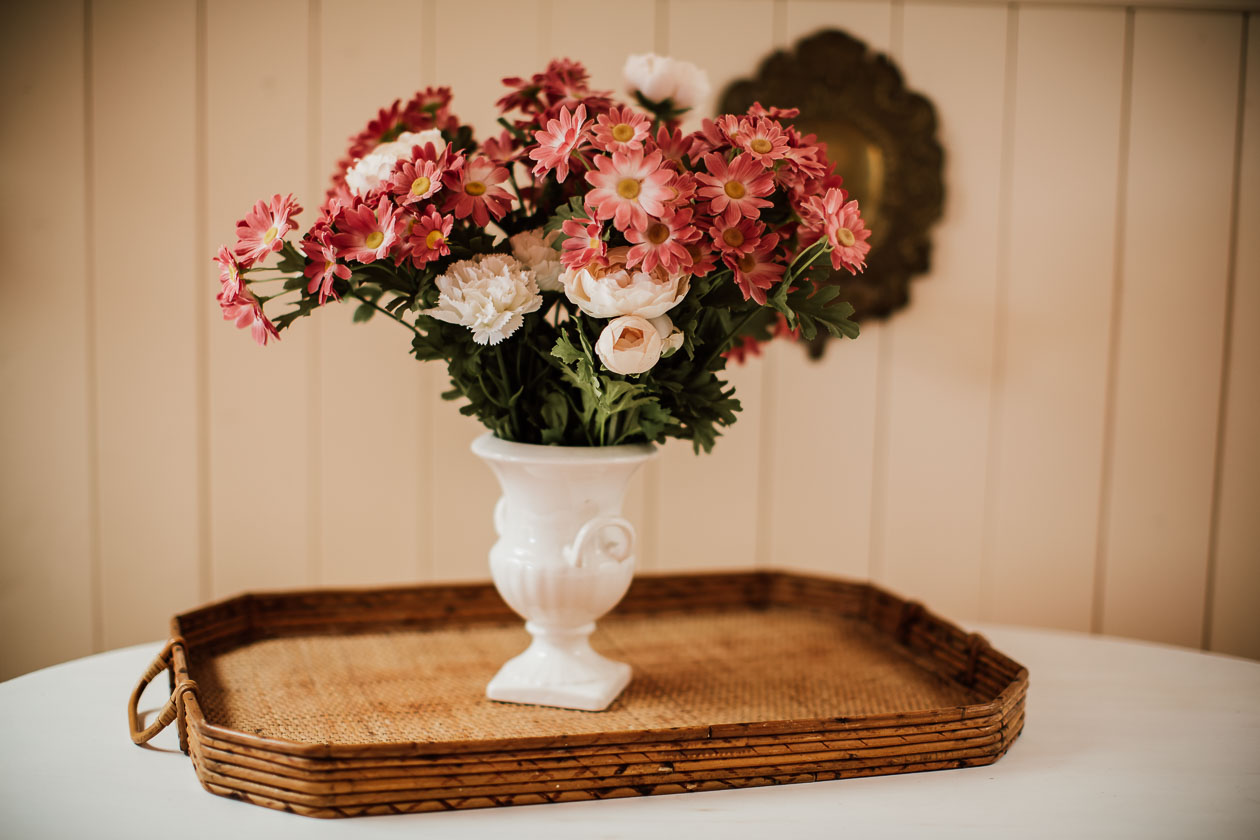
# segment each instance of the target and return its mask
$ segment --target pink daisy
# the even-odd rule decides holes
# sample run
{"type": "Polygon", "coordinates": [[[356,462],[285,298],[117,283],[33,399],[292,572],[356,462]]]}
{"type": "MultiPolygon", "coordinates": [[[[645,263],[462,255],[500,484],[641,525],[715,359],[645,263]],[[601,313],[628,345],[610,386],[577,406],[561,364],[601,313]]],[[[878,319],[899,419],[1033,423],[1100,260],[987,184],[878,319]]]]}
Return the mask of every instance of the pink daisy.
{"type": "Polygon", "coordinates": [[[337,256],[343,260],[367,263],[386,257],[397,240],[398,211],[385,196],[380,196],[375,212],[369,205],[362,203],[342,209],[337,219],[336,225],[338,232],[332,236],[332,243],[337,249],[337,256]]]}
{"type": "Polygon", "coordinates": [[[751,219],[738,219],[735,223],[728,222],[723,218],[718,218],[709,231],[712,241],[723,254],[723,259],[741,256],[752,252],[759,245],[764,225],[751,219]]]}
{"type": "Polygon", "coordinates": [[[298,226],[291,218],[302,211],[291,194],[284,197],[276,194],[269,204],[260,199],[246,217],[237,223],[237,242],[234,251],[244,267],[249,267],[270,253],[280,250],[284,235],[298,226]]]}
{"type": "Polygon", "coordinates": [[[728,163],[720,154],[705,155],[704,163],[709,173],[699,172],[695,176],[702,184],[698,191],[699,197],[710,201],[710,212],[714,215],[723,214],[728,223],[732,224],[741,217],[756,219],[760,214],[760,209],[772,206],[772,202],[761,197],[774,192],[774,173],[748,155],[740,154],[728,163]]]}
{"type": "Polygon", "coordinates": [[[870,249],[868,240],[872,232],[865,228],[856,200],[845,201],[844,190],[828,189],[823,197],[811,197],[806,206],[810,215],[821,221],[822,229],[819,236],[814,237],[815,241],[825,234],[830,249],[833,268],[837,270],[843,267],[855,275],[866,267],[865,258],[870,249]]]}
{"type": "Polygon", "coordinates": [[[242,285],[242,267],[230,250],[225,246],[221,246],[215,261],[220,265],[220,281],[222,290],[228,298],[234,298],[242,285]]]}
{"type": "Polygon", "coordinates": [[[434,208],[430,207],[427,214],[417,219],[411,230],[409,238],[412,262],[416,268],[422,268],[426,263],[451,254],[447,239],[452,229],[454,217],[440,215],[434,208]]]}
{"type": "Polygon", "coordinates": [[[561,108],[558,117],[549,121],[546,128],[535,132],[534,138],[538,146],[530,150],[529,157],[537,162],[533,169],[533,176],[540,177],[554,169],[557,174],[557,180],[563,182],[569,173],[569,158],[586,139],[586,109],[584,105],[578,105],[575,112],[571,113],[567,108],[561,108]]]}
{"type": "Polygon", "coordinates": [[[458,172],[448,172],[444,178],[444,184],[450,192],[443,206],[444,211],[453,211],[456,218],[465,218],[471,215],[477,225],[485,227],[492,216],[497,220],[503,217],[511,207],[512,196],[499,185],[508,179],[508,170],[485,157],[477,157],[468,162],[458,172]]]}
{"type": "Polygon", "coordinates": [[[606,114],[599,116],[593,129],[594,135],[593,143],[599,149],[609,152],[639,149],[643,148],[643,141],[650,136],[650,121],[646,115],[635,112],[628,107],[622,108],[615,107],[606,114]]]}
{"type": "Polygon", "coordinates": [[[303,251],[310,260],[304,271],[304,275],[309,278],[307,293],[314,294],[318,289],[318,299],[321,306],[325,303],[330,294],[335,298],[339,297],[332,287],[336,279],[349,280],[351,272],[348,266],[337,262],[337,248],[333,245],[331,234],[325,231],[318,238],[310,237],[303,239],[300,244],[303,251]]]}
{"type": "Polygon", "coordinates": [[[627,265],[632,266],[642,264],[643,271],[649,272],[659,265],[671,274],[685,273],[692,261],[685,245],[700,238],[702,232],[692,224],[693,210],[683,209],[675,212],[668,212],[659,219],[649,219],[645,228],[626,230],[626,239],[633,244],[627,255],[627,265]]]}
{"type": "Polygon", "coordinates": [[[786,156],[789,146],[788,139],[778,122],[765,118],[755,119],[744,118],[738,120],[733,135],[735,144],[749,154],[760,163],[767,167],[772,166],[774,161],[782,159],[786,156]]]}
{"type": "Polygon", "coordinates": [[[724,256],[724,262],[734,271],[734,279],[745,300],[751,298],[761,305],[766,305],[766,291],[782,278],[786,266],[774,259],[773,252],[779,241],[778,235],[772,233],[763,238],[754,250],[739,256],[728,254],[724,256]]]}
{"type": "Polygon", "coordinates": [[[599,222],[586,219],[569,219],[562,224],[562,232],[567,238],[563,241],[561,260],[566,267],[576,269],[584,267],[593,262],[606,264],[607,244],[602,237],[602,226],[599,222]]]}
{"type": "Polygon", "coordinates": [[[278,330],[264,315],[261,303],[248,287],[242,286],[236,295],[229,297],[222,290],[217,297],[222,308],[224,320],[234,321],[236,326],[241,329],[250,328],[255,342],[265,347],[270,337],[279,340],[278,330]]]}
{"type": "Polygon", "coordinates": [[[642,150],[632,150],[627,152],[614,152],[611,157],[599,156],[595,161],[597,171],[588,171],[584,177],[594,187],[585,197],[586,206],[601,220],[613,219],[615,227],[623,231],[632,227],[641,228],[646,226],[648,214],[658,217],[664,213],[663,201],[669,197],[665,186],[674,175],[670,170],[662,168],[661,152],[653,152],[645,158],[642,150]]]}

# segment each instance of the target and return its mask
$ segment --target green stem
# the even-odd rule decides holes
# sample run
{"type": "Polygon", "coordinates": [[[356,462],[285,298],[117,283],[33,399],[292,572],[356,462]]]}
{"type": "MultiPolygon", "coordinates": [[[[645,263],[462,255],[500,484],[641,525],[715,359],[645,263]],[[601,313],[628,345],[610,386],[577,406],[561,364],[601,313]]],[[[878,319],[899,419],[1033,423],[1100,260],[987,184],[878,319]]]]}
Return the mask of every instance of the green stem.
{"type": "Polygon", "coordinates": [[[736,324],[714,348],[703,361],[700,366],[701,371],[707,370],[710,363],[728,348],[729,344],[752,319],[761,312],[761,307],[753,309],[736,324]]]}
{"type": "Polygon", "coordinates": [[[399,316],[374,302],[358,294],[355,290],[351,289],[348,294],[363,303],[368,305],[381,312],[410,330],[417,336],[423,336],[423,334],[413,325],[405,321],[399,316]]]}
{"type": "Polygon", "coordinates": [[[514,439],[519,439],[520,431],[516,416],[517,412],[513,404],[511,382],[501,346],[496,346],[495,350],[503,386],[503,394],[505,401],[505,406],[508,412],[508,422],[509,432],[514,439]]]}

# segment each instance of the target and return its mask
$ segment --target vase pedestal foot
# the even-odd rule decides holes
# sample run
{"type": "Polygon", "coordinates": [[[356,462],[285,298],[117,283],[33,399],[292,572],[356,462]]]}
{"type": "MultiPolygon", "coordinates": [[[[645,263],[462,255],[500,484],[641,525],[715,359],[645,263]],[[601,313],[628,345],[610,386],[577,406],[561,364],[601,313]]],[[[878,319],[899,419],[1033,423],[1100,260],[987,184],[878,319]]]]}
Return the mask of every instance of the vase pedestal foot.
{"type": "Polygon", "coordinates": [[[592,711],[605,710],[628,684],[631,677],[631,667],[627,664],[607,659],[590,648],[588,637],[595,627],[592,623],[576,629],[550,630],[538,627],[533,621],[525,625],[534,637],[528,650],[504,664],[487,686],[485,695],[491,700],[592,711]]]}

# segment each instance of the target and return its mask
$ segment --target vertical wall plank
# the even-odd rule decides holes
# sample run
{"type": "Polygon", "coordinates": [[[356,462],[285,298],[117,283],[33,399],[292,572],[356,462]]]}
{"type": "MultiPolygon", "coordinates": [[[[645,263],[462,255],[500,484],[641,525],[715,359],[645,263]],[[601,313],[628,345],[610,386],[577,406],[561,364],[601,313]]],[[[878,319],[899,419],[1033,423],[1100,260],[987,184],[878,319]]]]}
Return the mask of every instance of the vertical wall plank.
{"type": "Polygon", "coordinates": [[[88,300],[86,250],[84,28],[83,9],[80,3],[60,2],[9,8],[0,35],[0,101],[9,112],[0,122],[0,152],[7,163],[0,172],[5,200],[1,208],[0,245],[8,264],[1,281],[6,305],[0,309],[0,393],[5,394],[0,428],[0,681],[55,662],[92,652],[93,621],[88,380],[88,300]]]}
{"type": "MultiPolygon", "coordinates": [[[[881,324],[865,324],[858,341],[831,341],[822,360],[810,361],[800,347],[779,342],[767,348],[767,380],[763,396],[766,419],[763,504],[767,509],[761,537],[766,553],[763,561],[775,566],[842,575],[862,579],[870,576],[870,526],[876,416],[876,392],[881,324]]],[[[839,3],[789,0],[786,7],[787,48],[820,29],[839,28],[866,42],[873,51],[888,52],[890,42],[891,3],[839,3]]],[[[795,103],[772,103],[789,107],[795,103]]]]}
{"type": "Polygon", "coordinates": [[[1221,455],[1218,460],[1218,499],[1213,586],[1208,641],[1213,650],[1260,659],[1260,623],[1255,610],[1260,601],[1260,517],[1255,516],[1260,502],[1260,371],[1260,239],[1255,232],[1260,230],[1260,13],[1249,17],[1241,162],[1237,193],[1239,203],[1235,231],[1232,310],[1221,455]]]}
{"type": "Polygon", "coordinates": [[[104,646],[108,648],[162,636],[170,615],[199,601],[198,404],[196,389],[196,329],[201,313],[196,297],[205,293],[204,275],[192,272],[197,234],[190,209],[195,190],[195,10],[193,2],[102,3],[92,6],[92,207],[95,220],[95,246],[90,257],[96,287],[95,356],[98,396],[99,495],[104,646]]]}
{"type": "MultiPolygon", "coordinates": [[[[688,441],[668,441],[658,464],[658,491],[648,504],[654,504],[657,542],[653,552],[663,569],[734,568],[752,567],[757,561],[757,524],[762,517],[759,474],[762,397],[762,359],[754,359],[743,365],[730,365],[726,374],[744,408],[736,424],[725,432],[709,455],[694,455],[688,441]]],[[[774,8],[770,0],[744,0],[734,3],[699,0],[695,2],[674,2],[669,5],[668,30],[669,55],[695,63],[708,71],[714,89],[708,101],[695,109],[687,124],[698,124],[700,115],[715,114],[715,104],[726,84],[755,70],[756,58],[767,54],[773,47],[774,8]],[[741,24],[723,29],[721,37],[696,37],[694,33],[712,30],[713,21],[737,13],[741,24]]]]}
{"type": "Polygon", "coordinates": [[[990,454],[989,539],[986,554],[984,618],[1089,630],[1092,609],[1103,443],[1106,366],[1112,310],[1125,29],[1124,10],[1024,8],[1020,11],[1016,70],[1009,257],[1003,324],[998,340],[998,392],[990,454]]]}
{"type": "MultiPolygon", "coordinates": [[[[496,102],[507,89],[500,83],[503,77],[528,76],[543,69],[548,56],[542,55],[544,5],[538,0],[523,2],[497,0],[472,4],[439,4],[437,8],[436,80],[454,88],[453,108],[463,121],[473,125],[478,139],[498,135],[496,102]],[[466,49],[465,40],[474,33],[480,48],[474,51],[466,49]]],[[[491,524],[492,508],[499,495],[499,487],[488,467],[470,453],[469,445],[486,430],[475,420],[458,414],[456,404],[439,400],[439,394],[450,387],[444,366],[433,362],[433,379],[424,398],[433,405],[433,434],[431,456],[434,477],[433,518],[433,576],[448,581],[488,578],[488,552],[495,539],[491,524]]]]}
{"type": "MultiPolygon", "coordinates": [[[[293,192],[305,209],[297,220],[303,228],[315,219],[320,195],[306,191],[307,73],[294,73],[294,67],[306,68],[307,1],[295,0],[258,5],[247,0],[214,0],[206,5],[206,88],[207,206],[199,294],[207,299],[208,326],[211,595],[217,597],[249,589],[308,585],[308,499],[304,492],[313,466],[308,461],[308,390],[309,322],[299,324],[264,349],[224,320],[211,298],[218,284],[216,266],[209,260],[220,244],[232,244],[236,224],[257,200],[293,192]],[[276,32],[294,32],[282,51],[275,48],[276,32]]],[[[267,307],[272,316],[288,308],[283,298],[267,307]]],[[[288,235],[295,243],[302,229],[288,235]]],[[[265,285],[265,295],[279,290],[265,285]]]]}
{"type": "Polygon", "coordinates": [[[786,0],[786,11],[788,46],[800,39],[825,29],[840,29],[864,41],[874,50],[887,53],[890,43],[891,2],[887,0],[786,0]]]}
{"type": "Polygon", "coordinates": [[[998,282],[999,187],[1007,55],[1008,19],[1004,7],[905,6],[901,64],[908,84],[934,102],[940,119],[939,137],[945,149],[946,206],[944,219],[933,229],[933,271],[917,285],[913,304],[893,319],[886,416],[878,420],[886,429],[888,447],[881,521],[875,523],[883,550],[874,568],[885,583],[924,600],[949,615],[966,619],[978,611],[994,320],[998,282]],[[970,46],[961,52],[956,43],[964,36],[970,46]]]}
{"type": "MultiPolygon", "coordinates": [[[[321,383],[321,583],[365,585],[383,582],[414,582],[426,561],[422,534],[427,531],[427,487],[421,486],[420,469],[429,429],[428,410],[423,403],[429,371],[410,356],[410,332],[381,315],[365,325],[350,322],[357,301],[349,300],[320,313],[321,383]]],[[[321,44],[321,158],[328,173],[345,153],[348,139],[395,98],[407,98],[423,85],[423,6],[403,0],[342,1],[322,3],[321,44]],[[346,33],[359,31],[365,21],[386,22],[406,49],[384,49],[373,37],[346,37],[346,33]]]]}
{"type": "Polygon", "coordinates": [[[1111,477],[1105,508],[1104,581],[1101,628],[1104,632],[1198,646],[1202,634],[1222,358],[1241,24],[1240,16],[1138,10],[1135,22],[1128,177],[1110,467],[1111,477]]]}

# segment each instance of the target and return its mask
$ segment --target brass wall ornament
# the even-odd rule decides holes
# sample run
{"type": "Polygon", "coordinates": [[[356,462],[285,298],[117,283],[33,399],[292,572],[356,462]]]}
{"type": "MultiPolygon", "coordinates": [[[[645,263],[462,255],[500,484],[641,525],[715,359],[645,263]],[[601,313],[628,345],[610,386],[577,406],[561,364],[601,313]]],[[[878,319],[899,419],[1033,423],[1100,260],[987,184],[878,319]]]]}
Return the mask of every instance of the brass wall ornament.
{"type": "MultiPolygon", "coordinates": [[[[791,52],[778,50],[763,61],[754,78],[737,80],[722,93],[718,113],[744,113],[753,103],[801,110],[794,123],[802,133],[816,133],[859,206],[872,235],[867,271],[854,277],[846,271],[834,272],[829,281],[842,289],[840,298],[853,304],[857,321],[885,318],[908,303],[910,278],[929,269],[931,247],[929,228],[943,214],[943,151],[937,139],[935,109],[924,96],[906,89],[899,70],[886,55],[872,52],[866,44],[839,30],[826,30],[799,41],[791,52]]],[[[825,334],[811,345],[811,355],[822,355],[825,334]]]]}

